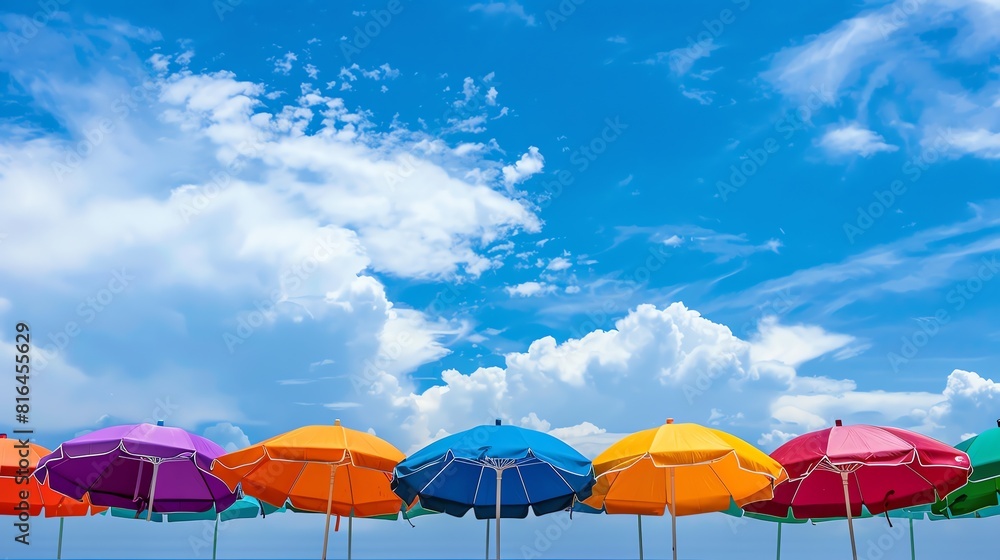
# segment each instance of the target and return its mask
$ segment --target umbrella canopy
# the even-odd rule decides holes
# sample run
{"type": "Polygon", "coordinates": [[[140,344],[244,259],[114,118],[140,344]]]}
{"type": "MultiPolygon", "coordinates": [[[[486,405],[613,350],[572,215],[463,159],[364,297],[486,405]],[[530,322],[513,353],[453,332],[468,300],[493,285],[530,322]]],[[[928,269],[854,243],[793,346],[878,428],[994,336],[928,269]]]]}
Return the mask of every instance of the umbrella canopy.
{"type": "MultiPolygon", "coordinates": [[[[245,496],[234,502],[231,506],[219,513],[214,508],[205,512],[195,512],[175,513],[166,515],[160,514],[153,514],[152,521],[159,522],[215,521],[213,533],[212,548],[212,556],[213,560],[217,557],[219,521],[229,521],[235,519],[250,519],[276,512],[284,511],[284,508],[277,508],[261,502],[254,498],[245,496]]],[[[107,511],[114,517],[131,518],[138,518],[142,512],[135,511],[118,508],[111,508],[107,511]]]]}
{"type": "Polygon", "coordinates": [[[593,478],[590,462],[573,448],[550,435],[530,429],[500,424],[492,426],[481,426],[443,438],[423,448],[407,458],[396,467],[392,488],[408,504],[419,498],[424,508],[461,517],[471,509],[479,520],[496,518],[497,479],[502,475],[500,507],[500,518],[525,518],[531,510],[536,516],[571,508],[575,500],[589,496],[593,478]],[[485,476],[487,471],[502,473],[497,476],[485,476]]]}
{"type": "Polygon", "coordinates": [[[985,508],[1000,505],[1000,432],[1000,427],[987,430],[958,444],[956,448],[968,454],[973,470],[966,485],[934,504],[931,509],[934,514],[947,517],[961,517],[985,508]]]}
{"type": "Polygon", "coordinates": [[[392,489],[408,504],[419,498],[423,507],[461,518],[471,509],[478,519],[496,518],[497,559],[500,557],[500,518],[525,518],[530,511],[542,515],[571,508],[575,502],[589,496],[594,483],[593,470],[589,461],[573,448],[554,437],[538,431],[512,426],[502,425],[498,419],[495,426],[481,426],[443,438],[414,453],[395,468],[392,489]]]}
{"type": "Polygon", "coordinates": [[[210,472],[211,462],[226,451],[212,441],[174,427],[164,427],[160,421],[157,425],[145,424],[115,426],[98,430],[63,443],[53,452],[40,460],[36,475],[42,481],[46,480],[54,490],[78,500],[88,494],[93,504],[134,510],[147,510],[147,519],[151,519],[152,513],[204,512],[213,509],[226,509],[236,501],[237,495],[210,472]]]}
{"type": "Polygon", "coordinates": [[[835,427],[805,434],[788,441],[772,453],[772,457],[780,462],[788,472],[789,480],[777,486],[772,499],[745,505],[746,511],[778,518],[816,519],[846,516],[848,520],[853,554],[857,558],[852,519],[861,515],[863,506],[872,514],[877,515],[891,510],[931,503],[967,483],[970,470],[969,457],[963,452],[931,438],[902,429],[864,425],[844,426],[838,419],[835,427]]]}
{"type": "Polygon", "coordinates": [[[6,434],[0,434],[0,515],[18,515],[25,510],[29,516],[62,517],[85,516],[98,513],[106,509],[92,505],[85,495],[82,500],[74,500],[51,489],[47,484],[43,484],[33,475],[41,458],[51,453],[47,448],[31,443],[22,446],[18,440],[8,438],[6,434]],[[28,490],[28,500],[22,500],[19,495],[21,490],[28,490]],[[22,502],[26,502],[27,509],[23,508],[22,502]]]}
{"type": "Polygon", "coordinates": [[[592,496],[585,501],[585,505],[614,514],[663,515],[668,505],[672,515],[673,553],[676,560],[676,516],[727,510],[732,502],[741,505],[770,497],[775,484],[787,479],[780,464],[748,443],[728,433],[691,423],[674,424],[671,418],[664,425],[628,435],[594,458],[594,468],[598,478],[592,496]]]}
{"type": "MultiPolygon", "coordinates": [[[[166,515],[160,514],[154,514],[152,520],[156,522],[174,522],[214,520],[218,517],[220,521],[227,521],[235,519],[251,519],[285,511],[285,508],[277,508],[249,496],[244,496],[236,501],[228,508],[219,513],[213,509],[203,512],[193,512],[175,513],[166,515]]],[[[125,518],[133,518],[140,517],[145,513],[121,508],[110,508],[107,512],[114,517],[125,518]]]]}
{"type": "Polygon", "coordinates": [[[34,475],[41,458],[51,453],[48,449],[36,444],[8,438],[6,434],[0,434],[0,515],[29,516],[37,516],[43,513],[45,517],[60,517],[60,524],[57,547],[57,558],[61,558],[62,541],[64,524],[62,518],[91,515],[104,511],[105,508],[93,506],[85,495],[82,500],[74,500],[53,490],[47,485],[40,482],[34,475]],[[27,499],[21,499],[21,492],[26,490],[28,494],[27,499]]]}
{"type": "Polygon", "coordinates": [[[212,471],[234,489],[240,484],[246,494],[278,507],[288,504],[297,510],[327,514],[323,551],[323,559],[326,555],[331,515],[364,517],[399,513],[403,501],[390,490],[391,471],[404,457],[403,453],[387,442],[373,435],[343,427],[337,419],[333,426],[309,426],[296,429],[247,448],[218,457],[212,471]]]}

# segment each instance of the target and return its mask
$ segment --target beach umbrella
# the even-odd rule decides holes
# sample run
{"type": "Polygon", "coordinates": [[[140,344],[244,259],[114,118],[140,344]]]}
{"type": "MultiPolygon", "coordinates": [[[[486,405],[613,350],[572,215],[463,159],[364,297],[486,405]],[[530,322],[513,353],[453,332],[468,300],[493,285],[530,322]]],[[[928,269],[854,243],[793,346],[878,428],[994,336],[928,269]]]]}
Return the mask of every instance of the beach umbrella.
{"type": "Polygon", "coordinates": [[[403,453],[387,442],[371,434],[346,428],[337,419],[334,425],[306,426],[269,439],[255,445],[218,457],[212,471],[234,489],[240,484],[244,493],[272,505],[281,506],[288,502],[295,510],[326,514],[322,559],[326,559],[331,516],[369,516],[399,513],[402,502],[391,490],[389,485],[392,470],[404,457],[403,453]]]}
{"type": "MultiPolygon", "coordinates": [[[[787,478],[780,464],[748,443],[730,434],[696,424],[686,423],[675,424],[669,417],[664,425],[628,435],[611,446],[595,458],[593,463],[597,479],[592,496],[583,503],[611,514],[662,515],[670,507],[673,557],[677,559],[676,516],[723,511],[734,501],[739,505],[770,497],[774,485],[787,478]]],[[[639,521],[641,557],[641,517],[639,521]]]]}
{"type": "Polygon", "coordinates": [[[212,441],[175,427],[165,427],[161,421],[154,425],[147,423],[109,427],[94,431],[61,444],[54,452],[42,458],[35,474],[43,483],[47,480],[51,488],[74,499],[82,499],[86,494],[95,505],[147,511],[147,522],[154,513],[204,512],[213,509],[226,509],[236,501],[237,495],[209,471],[211,462],[226,451],[212,441]]]}
{"type": "Polygon", "coordinates": [[[500,559],[500,518],[526,518],[530,510],[537,516],[568,509],[578,500],[589,496],[594,481],[591,463],[573,448],[554,437],[538,431],[506,425],[497,420],[494,426],[481,426],[445,437],[428,445],[405,459],[395,468],[392,489],[408,504],[419,498],[423,507],[461,518],[471,509],[477,519],[496,519],[496,558],[500,559]]]}
{"type": "Polygon", "coordinates": [[[946,517],[959,517],[1000,504],[1000,430],[1000,420],[997,427],[987,430],[958,444],[956,448],[968,455],[973,469],[967,484],[931,506],[931,512],[946,517]]]}
{"type": "Polygon", "coordinates": [[[95,507],[85,498],[80,501],[73,500],[53,490],[47,485],[40,482],[33,476],[40,458],[51,453],[48,449],[34,443],[8,438],[6,434],[0,433],[0,515],[18,516],[20,521],[25,522],[31,516],[43,515],[48,518],[59,517],[59,529],[57,547],[57,558],[61,558],[62,543],[65,517],[86,516],[101,512],[105,508],[95,507]],[[22,498],[22,491],[27,491],[27,498],[22,498]]]}
{"type": "Polygon", "coordinates": [[[787,471],[789,480],[775,487],[773,498],[743,506],[746,511],[782,518],[790,516],[799,519],[847,516],[853,559],[858,560],[852,520],[862,514],[862,504],[873,514],[878,515],[891,510],[931,503],[967,483],[970,470],[969,457],[963,452],[931,438],[898,428],[863,425],[844,426],[838,419],[835,427],[805,434],[788,441],[771,454],[787,471]]]}
{"type": "MultiPolygon", "coordinates": [[[[190,512],[167,514],[154,513],[150,519],[155,522],[165,522],[214,521],[212,548],[212,556],[213,560],[217,559],[217,551],[219,523],[236,519],[251,519],[259,516],[264,517],[269,514],[284,511],[284,508],[277,508],[248,496],[244,496],[236,501],[229,507],[221,512],[217,512],[214,508],[204,512],[190,512]]],[[[123,518],[140,519],[144,512],[118,508],[110,508],[105,513],[114,517],[123,518]]]]}

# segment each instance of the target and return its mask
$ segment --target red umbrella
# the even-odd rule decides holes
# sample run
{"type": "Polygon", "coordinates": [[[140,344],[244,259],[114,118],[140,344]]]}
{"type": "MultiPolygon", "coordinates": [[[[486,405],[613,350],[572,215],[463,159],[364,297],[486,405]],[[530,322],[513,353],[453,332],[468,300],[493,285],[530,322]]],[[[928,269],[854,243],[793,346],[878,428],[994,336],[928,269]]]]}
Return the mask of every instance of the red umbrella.
{"type": "Polygon", "coordinates": [[[934,439],[903,429],[865,425],[844,426],[838,419],[835,427],[805,434],[788,441],[770,455],[785,467],[789,480],[775,487],[773,499],[746,505],[744,510],[778,518],[815,519],[847,516],[854,558],[857,560],[852,518],[862,515],[862,505],[873,515],[900,508],[932,503],[966,484],[971,470],[969,457],[965,453],[934,439]]]}

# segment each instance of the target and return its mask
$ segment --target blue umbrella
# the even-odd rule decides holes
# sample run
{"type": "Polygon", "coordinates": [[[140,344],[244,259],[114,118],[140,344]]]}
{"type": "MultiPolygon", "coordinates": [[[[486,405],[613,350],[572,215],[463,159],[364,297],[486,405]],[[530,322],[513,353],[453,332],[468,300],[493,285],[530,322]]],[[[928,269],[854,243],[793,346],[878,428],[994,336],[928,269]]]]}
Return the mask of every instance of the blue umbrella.
{"type": "Polygon", "coordinates": [[[496,519],[496,558],[500,559],[500,518],[526,518],[530,510],[537,516],[572,508],[575,503],[590,496],[594,480],[592,463],[567,444],[545,433],[513,426],[502,426],[498,419],[495,426],[481,426],[443,438],[414,453],[396,466],[391,487],[408,505],[418,498],[424,508],[460,517],[472,509],[477,519],[496,519]]]}

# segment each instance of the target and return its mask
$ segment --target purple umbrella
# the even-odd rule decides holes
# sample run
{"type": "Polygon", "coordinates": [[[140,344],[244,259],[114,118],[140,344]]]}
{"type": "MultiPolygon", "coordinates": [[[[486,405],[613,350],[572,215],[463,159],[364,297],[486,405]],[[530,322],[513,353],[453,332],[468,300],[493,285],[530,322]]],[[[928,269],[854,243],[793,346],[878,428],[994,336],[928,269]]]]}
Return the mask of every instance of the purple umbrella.
{"type": "Polygon", "coordinates": [[[224,449],[211,441],[178,428],[164,427],[161,420],[155,426],[147,423],[104,428],[63,443],[52,453],[39,461],[35,476],[43,483],[48,476],[51,489],[78,500],[88,493],[92,504],[147,512],[148,521],[153,513],[205,512],[213,508],[222,512],[239,498],[227,485],[209,471],[213,460],[226,453],[224,449]]]}

